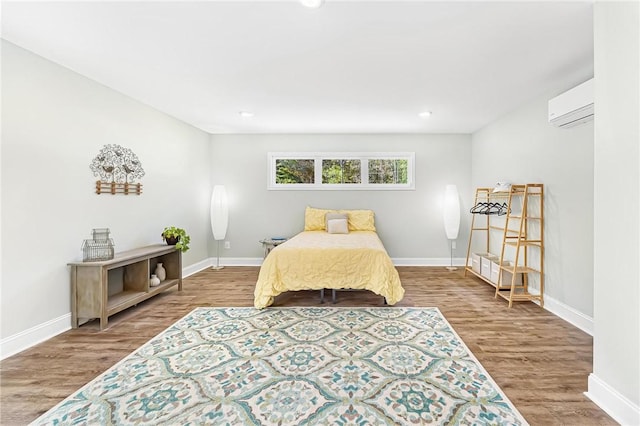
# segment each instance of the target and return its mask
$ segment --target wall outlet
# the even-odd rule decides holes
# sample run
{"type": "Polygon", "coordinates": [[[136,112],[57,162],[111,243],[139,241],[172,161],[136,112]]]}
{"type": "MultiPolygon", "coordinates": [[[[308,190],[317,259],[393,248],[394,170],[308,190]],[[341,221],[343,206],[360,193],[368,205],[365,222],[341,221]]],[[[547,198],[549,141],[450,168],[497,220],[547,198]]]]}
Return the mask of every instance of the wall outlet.
{"type": "Polygon", "coordinates": [[[452,247],[451,245],[452,249],[454,249],[455,251],[456,247],[456,241],[454,241],[456,240],[452,241],[452,247]]]}
{"type": "Polygon", "coordinates": [[[226,249],[230,249],[231,247],[230,241],[225,241],[224,244],[224,248],[226,249]]]}

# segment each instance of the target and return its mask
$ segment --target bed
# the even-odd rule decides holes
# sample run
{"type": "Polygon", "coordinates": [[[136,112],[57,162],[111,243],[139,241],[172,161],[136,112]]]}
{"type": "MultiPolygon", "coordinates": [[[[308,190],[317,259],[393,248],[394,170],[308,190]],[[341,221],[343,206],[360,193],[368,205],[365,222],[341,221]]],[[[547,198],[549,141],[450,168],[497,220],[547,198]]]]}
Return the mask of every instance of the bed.
{"type": "Polygon", "coordinates": [[[315,209],[308,207],[305,213],[305,230],[272,250],[265,259],[261,267],[254,295],[254,304],[256,308],[263,308],[272,304],[276,296],[287,291],[335,289],[364,289],[369,290],[385,298],[386,303],[393,305],[402,299],[404,292],[397,272],[380,239],[375,231],[373,223],[373,212],[362,210],[335,211],[331,210],[315,209]],[[331,232],[333,220],[326,221],[330,215],[344,216],[348,227],[344,224],[342,230],[348,232],[331,232]]]}

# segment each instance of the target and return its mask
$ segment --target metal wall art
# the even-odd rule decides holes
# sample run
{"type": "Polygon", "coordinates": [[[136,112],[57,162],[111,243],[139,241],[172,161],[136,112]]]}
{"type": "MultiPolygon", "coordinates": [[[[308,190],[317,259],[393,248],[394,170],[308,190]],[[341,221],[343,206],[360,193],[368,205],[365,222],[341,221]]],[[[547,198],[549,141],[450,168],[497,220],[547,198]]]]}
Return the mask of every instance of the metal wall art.
{"type": "Polygon", "coordinates": [[[131,150],[115,144],[108,144],[103,147],[95,158],[91,161],[90,168],[94,175],[100,178],[96,183],[96,194],[106,193],[115,194],[135,194],[140,195],[142,191],[142,184],[136,181],[143,177],[145,173],[139,160],[135,153],[131,150]]]}

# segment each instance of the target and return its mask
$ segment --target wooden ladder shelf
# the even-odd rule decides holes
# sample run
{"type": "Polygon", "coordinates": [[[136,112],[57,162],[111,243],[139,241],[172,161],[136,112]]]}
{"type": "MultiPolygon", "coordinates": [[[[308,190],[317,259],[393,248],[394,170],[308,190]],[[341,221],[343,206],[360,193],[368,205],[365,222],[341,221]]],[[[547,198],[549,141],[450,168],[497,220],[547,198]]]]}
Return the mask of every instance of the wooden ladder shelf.
{"type": "Polygon", "coordinates": [[[508,192],[493,192],[493,188],[476,188],[475,206],[502,206],[497,212],[490,207],[479,214],[473,214],[465,270],[465,276],[470,273],[496,287],[495,297],[501,297],[507,300],[511,308],[514,301],[534,301],[544,307],[544,184],[513,184],[508,192]],[[485,249],[485,254],[471,253],[473,238],[482,235],[485,249]],[[500,252],[499,256],[490,255],[491,249],[500,252]],[[534,292],[529,291],[532,282],[536,288],[534,292]],[[491,238],[492,234],[496,235],[501,234],[501,238],[491,238]],[[501,216],[501,219],[492,219],[501,216]]]}

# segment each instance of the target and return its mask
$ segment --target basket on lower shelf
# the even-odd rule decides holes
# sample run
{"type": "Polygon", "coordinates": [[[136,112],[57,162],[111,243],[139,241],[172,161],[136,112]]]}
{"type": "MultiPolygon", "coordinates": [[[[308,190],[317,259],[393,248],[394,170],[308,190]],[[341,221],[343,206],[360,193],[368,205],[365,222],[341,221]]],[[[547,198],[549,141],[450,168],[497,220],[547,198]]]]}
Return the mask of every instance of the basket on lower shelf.
{"type": "Polygon", "coordinates": [[[101,261],[113,259],[114,257],[114,244],[113,239],[109,238],[110,232],[108,228],[98,228],[92,230],[93,239],[84,240],[82,246],[83,258],[83,262],[101,261]]]}

